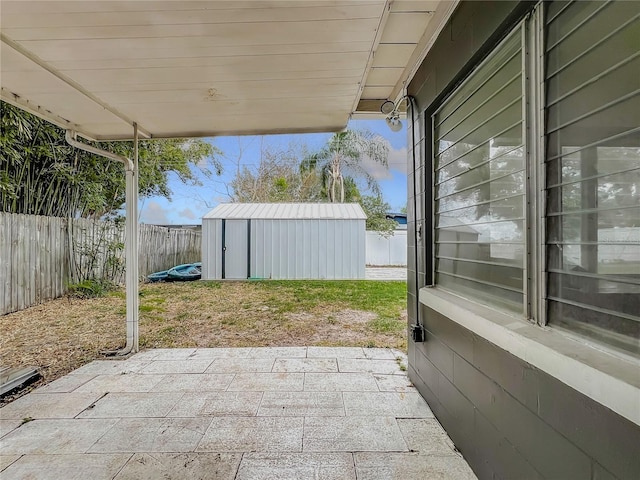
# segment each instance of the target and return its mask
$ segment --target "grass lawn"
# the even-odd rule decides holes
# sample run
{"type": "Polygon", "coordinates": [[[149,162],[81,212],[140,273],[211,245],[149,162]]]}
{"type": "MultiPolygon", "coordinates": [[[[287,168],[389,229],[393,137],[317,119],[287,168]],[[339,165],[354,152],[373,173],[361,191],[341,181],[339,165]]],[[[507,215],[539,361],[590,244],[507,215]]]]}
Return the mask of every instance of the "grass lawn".
{"type": "MultiPolygon", "coordinates": [[[[198,282],[145,284],[140,287],[140,348],[283,346],[339,346],[390,347],[406,351],[406,282],[358,281],[285,281],[219,282],[202,281],[198,282]]],[[[101,298],[87,299],[63,298],[0,317],[0,364],[11,367],[37,366],[43,378],[35,386],[49,382],[90,361],[103,357],[102,351],[123,348],[126,339],[124,290],[118,290],[101,298]]]]}

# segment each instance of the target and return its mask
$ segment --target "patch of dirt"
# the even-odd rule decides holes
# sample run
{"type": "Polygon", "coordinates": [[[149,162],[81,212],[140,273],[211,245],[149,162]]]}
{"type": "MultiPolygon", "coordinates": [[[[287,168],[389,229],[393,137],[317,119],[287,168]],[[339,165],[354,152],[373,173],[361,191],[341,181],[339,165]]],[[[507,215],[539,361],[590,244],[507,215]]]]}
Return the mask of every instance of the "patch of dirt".
{"type": "MultiPolygon", "coordinates": [[[[299,300],[294,288],[272,289],[249,282],[144,284],[140,290],[140,348],[299,346],[307,345],[328,346],[365,346],[390,347],[406,351],[406,300],[401,296],[396,300],[398,316],[393,320],[394,331],[381,331],[374,326],[378,316],[374,311],[352,309],[343,301],[322,301],[322,293],[310,303],[299,300]]],[[[48,383],[97,358],[105,358],[103,352],[124,347],[126,335],[125,318],[125,301],[123,291],[101,298],[81,300],[62,298],[0,317],[0,364],[9,367],[37,367],[42,378],[16,394],[19,396],[43,384],[48,383]]],[[[0,399],[0,405],[18,397],[14,395],[0,399]]]]}

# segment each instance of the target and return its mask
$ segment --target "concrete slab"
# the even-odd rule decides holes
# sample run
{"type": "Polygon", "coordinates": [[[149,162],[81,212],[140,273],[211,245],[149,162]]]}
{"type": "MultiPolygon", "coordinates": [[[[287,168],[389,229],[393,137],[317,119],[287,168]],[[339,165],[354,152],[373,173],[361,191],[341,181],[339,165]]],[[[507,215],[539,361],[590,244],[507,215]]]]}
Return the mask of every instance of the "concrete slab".
{"type": "Polygon", "coordinates": [[[197,448],[199,452],[207,451],[213,452],[302,452],[303,425],[304,419],[300,417],[287,417],[283,418],[271,417],[214,417],[208,430],[197,448]]]}
{"type": "Polygon", "coordinates": [[[239,416],[255,416],[263,396],[263,392],[211,392],[209,393],[185,393],[178,404],[169,412],[168,417],[224,416],[232,415],[239,416]]]}
{"type": "Polygon", "coordinates": [[[394,417],[360,417],[309,417],[305,418],[303,445],[303,452],[372,451],[382,452],[397,451],[409,451],[394,417]]]}
{"type": "Polygon", "coordinates": [[[397,423],[410,450],[421,455],[459,455],[455,452],[453,443],[437,420],[433,419],[397,419],[397,423]]]}
{"type": "Polygon", "coordinates": [[[417,392],[417,390],[410,381],[406,375],[387,375],[375,374],[374,377],[380,391],[399,392],[417,392]]]}
{"type": "Polygon", "coordinates": [[[464,460],[457,456],[426,456],[409,453],[359,453],[354,453],[358,480],[391,480],[422,479],[436,479],[477,480],[473,472],[464,460]]]}
{"type": "Polygon", "coordinates": [[[396,360],[400,356],[402,356],[401,352],[398,352],[392,349],[388,348],[380,348],[372,347],[370,348],[363,348],[364,354],[366,358],[374,360],[396,360]]]}
{"type": "Polygon", "coordinates": [[[118,393],[109,393],[96,402],[95,406],[82,412],[77,418],[109,418],[140,417],[145,418],[166,416],[170,411],[182,397],[183,393],[161,393],[157,392],[149,393],[118,393]]]}
{"type": "Polygon", "coordinates": [[[270,347],[266,348],[148,350],[124,360],[96,361],[0,409],[0,459],[1,479],[34,478],[57,480],[61,478],[101,479],[102,473],[115,480],[168,478],[239,479],[342,479],[394,479],[470,478],[468,468],[396,361],[407,357],[395,350],[352,347],[270,347]],[[42,415],[70,417],[38,419],[24,423],[22,418],[42,415]]]}
{"type": "Polygon", "coordinates": [[[110,374],[114,375],[126,373],[136,373],[146,366],[149,362],[142,359],[137,359],[133,356],[131,359],[123,360],[97,360],[90,363],[71,372],[70,375],[87,375],[110,374]]]}
{"type": "Polygon", "coordinates": [[[59,454],[84,453],[103,435],[117,423],[118,419],[49,419],[47,420],[36,420],[27,423],[0,439],[0,451],[4,454],[59,454]]]}
{"type": "Polygon", "coordinates": [[[389,359],[385,360],[359,359],[347,359],[339,358],[337,359],[339,371],[346,373],[362,373],[385,374],[395,374],[404,375],[397,361],[389,359]]]}
{"type": "Polygon", "coordinates": [[[360,392],[367,391],[378,391],[378,385],[372,374],[366,373],[306,373],[304,376],[304,391],[356,391],[360,392]]]}
{"type": "Polygon", "coordinates": [[[148,452],[187,452],[194,451],[209,426],[212,419],[201,417],[199,418],[123,418],[89,449],[89,453],[148,452]]]}
{"type": "Polygon", "coordinates": [[[214,360],[206,371],[206,373],[242,373],[265,372],[271,372],[275,359],[276,358],[216,358],[214,360]]]}
{"type": "Polygon", "coordinates": [[[407,281],[407,267],[365,267],[365,280],[390,281],[407,281]]]}
{"type": "Polygon", "coordinates": [[[26,395],[1,408],[0,411],[0,418],[5,419],[22,419],[29,418],[33,419],[54,418],[73,418],[95,402],[100,396],[100,394],[94,393],[57,393],[53,394],[42,394],[26,395]]]}
{"type": "Polygon", "coordinates": [[[392,392],[344,392],[343,396],[345,407],[345,412],[347,416],[392,416],[398,418],[433,418],[433,414],[424,399],[416,392],[404,392],[400,393],[392,392]]]}
{"type": "Polygon", "coordinates": [[[242,455],[238,454],[212,453],[139,453],[134,455],[113,480],[154,480],[158,479],[171,480],[199,479],[216,480],[234,480],[242,455]]]}
{"type": "Polygon", "coordinates": [[[156,392],[198,392],[221,391],[226,390],[229,385],[234,378],[234,374],[170,374],[162,377],[161,381],[157,383],[151,391],[156,392]]]}
{"type": "Polygon", "coordinates": [[[252,347],[248,347],[244,348],[198,348],[194,354],[189,357],[191,359],[204,359],[227,358],[246,358],[250,357],[250,354],[253,349],[252,347]]]}
{"type": "Polygon", "coordinates": [[[177,348],[173,349],[156,349],[152,351],[156,354],[154,356],[147,359],[158,360],[163,360],[167,361],[172,360],[185,360],[189,359],[194,356],[197,348],[177,348]]]}
{"type": "Polygon", "coordinates": [[[70,455],[25,455],[2,472],[2,480],[17,479],[54,479],[77,480],[111,480],[130,458],[131,454],[92,455],[72,454],[70,455]]]}
{"type": "Polygon", "coordinates": [[[141,373],[146,374],[189,374],[204,373],[213,361],[211,360],[154,360],[141,369],[141,373]]]}
{"type": "Polygon", "coordinates": [[[0,419],[0,438],[4,436],[17,428],[23,424],[23,419],[16,419],[10,420],[0,419]]]}
{"type": "Polygon", "coordinates": [[[8,455],[0,454],[0,472],[1,472],[21,457],[21,455],[13,454],[15,455],[8,455]]]}
{"type": "Polygon", "coordinates": [[[74,375],[67,375],[56,380],[51,383],[38,388],[31,393],[37,394],[48,393],[69,393],[97,376],[93,374],[76,374],[74,375]]]}
{"type": "Polygon", "coordinates": [[[137,361],[143,362],[144,361],[148,361],[154,359],[160,352],[174,350],[172,349],[144,349],[130,356],[129,358],[133,358],[137,361]]]}
{"type": "Polygon", "coordinates": [[[235,375],[233,380],[228,387],[227,391],[259,391],[263,392],[270,391],[302,391],[303,389],[305,375],[302,373],[263,373],[259,374],[251,373],[240,373],[235,375]]]}
{"type": "Polygon", "coordinates": [[[274,364],[272,370],[274,372],[338,372],[337,362],[335,358],[287,358],[283,359],[277,359],[274,364]]]}
{"type": "Polygon", "coordinates": [[[315,453],[287,454],[271,454],[247,453],[243,457],[236,479],[241,480],[300,480],[304,479],[333,480],[356,480],[352,455],[348,453],[339,453],[319,454],[315,453]]]}
{"type": "Polygon", "coordinates": [[[75,393],[94,393],[121,392],[148,392],[164,378],[164,375],[146,375],[131,373],[133,374],[109,375],[99,375],[75,389],[75,393]]]}
{"type": "Polygon", "coordinates": [[[365,358],[364,352],[362,347],[317,347],[309,346],[307,349],[307,358],[365,358]]]}
{"type": "Polygon", "coordinates": [[[257,414],[259,416],[345,416],[345,411],[341,393],[329,392],[265,392],[257,414]]]}
{"type": "Polygon", "coordinates": [[[258,347],[252,349],[249,356],[253,358],[305,358],[307,355],[307,347],[258,347]]]}

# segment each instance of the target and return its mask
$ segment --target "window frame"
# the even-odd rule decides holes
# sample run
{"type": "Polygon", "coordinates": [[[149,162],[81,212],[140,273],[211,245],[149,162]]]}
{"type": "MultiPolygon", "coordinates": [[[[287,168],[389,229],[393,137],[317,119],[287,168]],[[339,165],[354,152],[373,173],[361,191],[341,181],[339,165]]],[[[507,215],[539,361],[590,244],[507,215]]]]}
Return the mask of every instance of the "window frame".
{"type": "MultiPolygon", "coordinates": [[[[437,230],[435,218],[437,214],[436,201],[436,146],[436,115],[446,106],[449,101],[473,79],[475,74],[498,54],[503,46],[515,37],[520,36],[522,100],[522,138],[524,154],[524,190],[523,197],[524,207],[523,211],[524,253],[522,268],[523,281],[522,290],[523,299],[521,311],[517,312],[490,305],[485,306],[496,311],[519,318],[525,318],[534,323],[538,322],[538,316],[533,312],[538,310],[537,302],[535,308],[530,308],[530,299],[537,297],[531,295],[532,280],[537,284],[543,276],[537,271],[541,266],[537,252],[539,247],[535,247],[536,253],[530,257],[536,260],[534,265],[530,263],[529,247],[532,241],[530,237],[536,231],[531,226],[538,213],[530,211],[531,195],[529,190],[530,162],[530,155],[529,136],[532,130],[538,133],[538,128],[530,129],[529,124],[537,125],[544,117],[530,119],[530,109],[527,92],[533,88],[537,91],[537,85],[532,85],[528,56],[529,50],[528,46],[529,38],[528,24],[529,20],[542,7],[540,3],[533,11],[514,26],[510,30],[473,69],[460,84],[455,87],[440,103],[436,109],[431,113],[429,117],[431,145],[430,159],[431,169],[431,180],[428,193],[431,205],[431,255],[433,259],[430,272],[432,281],[430,286],[438,288],[437,275],[436,246],[437,230]]],[[[539,172],[533,174],[537,186],[539,172]]],[[[472,298],[462,295],[463,298],[480,303],[472,298]]],[[[539,112],[534,112],[534,116],[538,116],[539,112]]],[[[541,146],[545,146],[541,138],[541,146]]],[[[541,211],[544,219],[544,210],[541,211]]],[[[481,88],[484,83],[477,87],[481,88]]]]}
{"type": "MultiPolygon", "coordinates": [[[[431,165],[428,197],[431,201],[431,254],[432,262],[430,266],[431,287],[439,287],[436,255],[438,251],[437,233],[438,189],[436,161],[438,156],[437,115],[454,100],[455,108],[449,115],[471,98],[474,92],[485,84],[488,79],[475,86],[473,91],[465,93],[462,99],[454,99],[475,77],[479,70],[501,53],[503,46],[517,35],[521,36],[520,42],[522,66],[522,139],[524,159],[524,215],[523,227],[524,247],[522,301],[522,310],[509,310],[500,306],[499,302],[494,305],[450,287],[442,289],[503,314],[526,320],[540,327],[555,327],[549,323],[549,268],[547,197],[547,134],[546,83],[545,78],[547,65],[546,52],[546,13],[549,6],[540,1],[524,18],[514,25],[500,41],[491,47],[489,52],[439,103],[435,110],[428,112],[431,130],[430,135],[431,139],[429,157],[431,165]]],[[[605,341],[588,337],[564,328],[558,328],[561,332],[583,343],[603,348],[616,354],[628,355],[605,341]]],[[[553,18],[565,11],[568,6],[564,6],[553,18]]],[[[470,202],[468,206],[473,207],[475,203],[470,202]]]]}

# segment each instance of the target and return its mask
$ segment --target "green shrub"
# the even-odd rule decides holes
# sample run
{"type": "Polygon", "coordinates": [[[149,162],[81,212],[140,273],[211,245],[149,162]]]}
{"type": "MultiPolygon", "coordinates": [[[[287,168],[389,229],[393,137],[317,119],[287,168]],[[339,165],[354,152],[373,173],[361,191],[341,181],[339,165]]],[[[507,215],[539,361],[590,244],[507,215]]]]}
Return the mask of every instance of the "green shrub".
{"type": "Polygon", "coordinates": [[[78,283],[68,285],[68,296],[82,299],[102,297],[115,288],[114,284],[105,280],[87,279],[89,280],[84,280],[78,283]]]}

